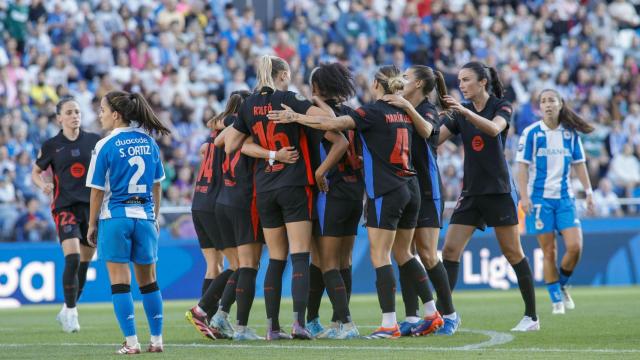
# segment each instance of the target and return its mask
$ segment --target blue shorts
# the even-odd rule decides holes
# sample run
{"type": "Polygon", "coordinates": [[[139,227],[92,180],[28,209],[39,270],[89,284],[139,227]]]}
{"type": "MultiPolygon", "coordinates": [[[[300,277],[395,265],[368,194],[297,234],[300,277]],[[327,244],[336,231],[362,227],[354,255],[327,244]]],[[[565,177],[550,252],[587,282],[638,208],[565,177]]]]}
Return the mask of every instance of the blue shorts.
{"type": "Polygon", "coordinates": [[[533,208],[530,214],[526,216],[526,231],[530,234],[541,234],[554,232],[554,230],[561,231],[573,227],[580,226],[580,220],[578,219],[574,199],[570,198],[556,199],[531,198],[533,208]]]}
{"type": "Polygon", "coordinates": [[[127,263],[132,262],[136,264],[146,265],[155,263],[157,261],[158,241],[158,235],[154,221],[150,220],[130,218],[113,218],[99,221],[98,230],[98,252],[99,258],[105,261],[120,263],[127,263]]]}

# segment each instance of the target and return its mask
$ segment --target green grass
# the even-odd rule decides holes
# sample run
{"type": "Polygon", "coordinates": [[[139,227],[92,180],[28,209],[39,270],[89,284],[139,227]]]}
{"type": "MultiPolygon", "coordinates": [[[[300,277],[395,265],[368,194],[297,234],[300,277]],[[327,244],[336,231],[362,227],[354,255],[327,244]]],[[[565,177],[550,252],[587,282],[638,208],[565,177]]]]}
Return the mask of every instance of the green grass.
{"type": "MultiPolygon", "coordinates": [[[[476,358],[541,359],[640,358],[640,306],[640,287],[625,288],[575,288],[571,291],[578,308],[562,316],[551,316],[549,300],[544,289],[538,289],[538,311],[540,315],[542,330],[536,333],[514,334],[508,331],[521,318],[523,306],[518,291],[457,291],[454,296],[455,305],[463,320],[461,332],[452,337],[430,337],[371,341],[365,340],[335,341],[327,340],[275,342],[247,342],[239,344],[229,341],[211,341],[200,336],[192,326],[185,321],[184,312],[195,302],[191,301],[174,301],[165,304],[165,354],[142,354],[143,358],[156,357],[166,359],[262,359],[266,358],[289,359],[352,359],[356,358],[377,359],[420,359],[437,356],[458,359],[476,358]],[[513,336],[512,340],[500,345],[487,345],[492,331],[506,340],[513,336]]],[[[0,310],[0,359],[68,359],[117,358],[113,353],[122,339],[110,304],[81,304],[79,308],[82,331],[76,334],[64,334],[54,318],[60,306],[28,306],[18,309],[0,310]]],[[[363,335],[368,333],[380,322],[380,310],[375,296],[354,296],[351,304],[352,314],[363,335]]],[[[264,334],[264,302],[258,299],[254,304],[250,324],[264,334]]],[[[148,328],[141,304],[137,304],[136,312],[139,338],[144,346],[148,339],[148,328]]],[[[281,324],[291,324],[291,301],[283,301],[281,324]]],[[[329,301],[324,297],[321,317],[326,320],[329,315],[329,301]]],[[[398,297],[397,308],[401,314],[404,310],[398,297]]]]}

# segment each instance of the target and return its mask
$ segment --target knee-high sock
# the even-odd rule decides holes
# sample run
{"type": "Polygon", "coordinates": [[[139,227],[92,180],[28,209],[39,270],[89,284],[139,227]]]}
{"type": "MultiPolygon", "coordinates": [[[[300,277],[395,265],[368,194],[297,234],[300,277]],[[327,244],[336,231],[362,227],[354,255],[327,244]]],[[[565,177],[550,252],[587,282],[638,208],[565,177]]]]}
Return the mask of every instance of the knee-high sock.
{"type": "Polygon", "coordinates": [[[210,319],[217,310],[219,301],[221,297],[225,287],[228,280],[234,272],[229,269],[227,269],[217,277],[213,280],[198,304],[198,306],[206,312],[210,319]]]}
{"type": "Polygon", "coordinates": [[[250,312],[255,295],[257,270],[252,268],[240,268],[238,271],[239,274],[236,289],[237,313],[237,321],[238,325],[243,326],[247,325],[250,312]]]}
{"type": "Polygon", "coordinates": [[[454,290],[457,282],[459,269],[460,267],[460,262],[458,261],[453,261],[445,260],[444,259],[443,264],[447,272],[449,285],[451,292],[454,290]]]}
{"type": "Polygon", "coordinates": [[[381,309],[383,313],[388,313],[395,312],[395,297],[396,287],[395,278],[393,273],[393,269],[391,265],[387,265],[376,268],[376,284],[378,297],[381,309]]]}
{"type": "Polygon", "coordinates": [[[237,280],[239,275],[237,271],[232,274],[232,275],[228,280],[225,286],[220,302],[220,309],[228,314],[232,305],[236,300],[236,294],[237,280]]]}
{"type": "Polygon", "coordinates": [[[416,292],[420,299],[423,304],[433,300],[433,296],[428,284],[428,276],[425,269],[421,263],[418,259],[414,257],[406,263],[404,265],[407,269],[410,275],[410,279],[416,290],[416,292]]]}
{"type": "Polygon", "coordinates": [[[309,252],[292,254],[291,253],[292,266],[293,270],[292,275],[292,282],[291,286],[293,302],[294,320],[297,320],[301,326],[305,326],[305,317],[309,294],[309,265],[310,255],[309,252]]]}
{"type": "Polygon", "coordinates": [[[201,297],[203,297],[209,287],[214,279],[212,278],[204,278],[203,281],[201,291],[201,297]]]}
{"type": "Polygon", "coordinates": [[[68,308],[75,308],[78,295],[78,271],[80,263],[80,254],[76,254],[65,255],[65,265],[63,273],[63,288],[65,303],[68,308]]]}
{"type": "Polygon", "coordinates": [[[338,270],[331,270],[324,273],[323,275],[326,286],[327,292],[332,303],[336,319],[343,323],[347,323],[351,322],[350,314],[348,304],[346,289],[344,282],[338,270]]]}
{"type": "Polygon", "coordinates": [[[568,282],[573,272],[573,271],[566,270],[561,267],[559,273],[559,282],[562,288],[563,287],[568,283],[568,282]]]}
{"type": "Polygon", "coordinates": [[[142,296],[143,305],[150,329],[150,334],[153,336],[162,336],[163,318],[163,303],[161,293],[156,281],[152,283],[139,288],[142,296]]]}
{"type": "Polygon", "coordinates": [[[79,300],[83,291],[86,281],[87,273],[90,263],[91,262],[82,262],[81,260],[78,270],[78,289],[77,300],[79,300]]]}
{"type": "Polygon", "coordinates": [[[405,308],[405,317],[419,317],[419,308],[418,297],[409,268],[407,267],[407,263],[399,266],[399,275],[401,288],[401,292],[403,301],[405,308]]]}
{"type": "Polygon", "coordinates": [[[112,300],[116,317],[119,325],[124,336],[127,337],[136,335],[134,305],[130,289],[130,285],[126,284],[115,284],[111,286],[112,294],[112,300]]]}
{"type": "Polygon", "coordinates": [[[448,315],[454,313],[455,311],[452,300],[452,297],[446,270],[442,262],[439,261],[433,268],[427,270],[428,275],[435,289],[437,296],[439,307],[439,309],[443,315],[448,315]]]}
{"type": "Polygon", "coordinates": [[[346,288],[348,302],[350,299],[352,292],[352,266],[348,266],[350,267],[342,269],[341,268],[340,273],[342,277],[346,288]]]}
{"type": "Polygon", "coordinates": [[[534,284],[531,270],[526,256],[519,264],[512,265],[517,277],[520,290],[523,299],[525,303],[525,315],[531,317],[537,321],[534,284]]]}
{"type": "Polygon", "coordinates": [[[310,321],[314,319],[319,317],[319,310],[322,298],[325,288],[325,283],[323,277],[322,271],[312,263],[309,266],[309,280],[310,278],[309,291],[308,305],[307,312],[307,321],[310,321]]]}
{"type": "Polygon", "coordinates": [[[264,282],[264,293],[267,319],[271,330],[280,330],[279,319],[279,314],[281,297],[282,283],[282,277],[286,264],[286,260],[282,260],[270,259],[264,282]]]}

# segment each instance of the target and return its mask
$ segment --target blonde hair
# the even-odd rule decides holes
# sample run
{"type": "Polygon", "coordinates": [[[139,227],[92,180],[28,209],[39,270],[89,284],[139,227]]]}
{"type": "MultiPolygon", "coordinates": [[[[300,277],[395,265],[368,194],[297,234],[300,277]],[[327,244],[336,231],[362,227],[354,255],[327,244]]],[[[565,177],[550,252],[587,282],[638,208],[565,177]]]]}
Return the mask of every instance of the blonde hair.
{"type": "Polygon", "coordinates": [[[280,72],[285,71],[289,71],[289,66],[286,61],[278,57],[269,55],[263,55],[259,60],[257,72],[257,80],[256,89],[260,89],[264,87],[268,87],[275,90],[276,88],[274,80],[280,72]]]}
{"type": "Polygon", "coordinates": [[[404,80],[402,76],[402,73],[399,68],[394,65],[387,65],[379,68],[379,69],[375,76],[375,80],[382,86],[386,94],[394,94],[399,91],[404,89],[404,80]]]}

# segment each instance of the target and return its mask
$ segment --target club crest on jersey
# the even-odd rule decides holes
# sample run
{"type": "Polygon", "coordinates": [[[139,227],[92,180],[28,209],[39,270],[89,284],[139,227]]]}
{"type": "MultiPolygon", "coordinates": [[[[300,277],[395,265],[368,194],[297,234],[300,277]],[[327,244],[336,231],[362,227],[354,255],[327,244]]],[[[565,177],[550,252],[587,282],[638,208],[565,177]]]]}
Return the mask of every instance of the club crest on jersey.
{"type": "Polygon", "coordinates": [[[71,152],[72,157],[79,157],[80,155],[80,149],[72,149],[71,152]]]}
{"type": "Polygon", "coordinates": [[[76,162],[71,166],[70,171],[71,175],[75,178],[81,178],[85,175],[86,171],[86,169],[84,165],[78,162],[76,162]]]}
{"type": "Polygon", "coordinates": [[[567,130],[565,130],[564,129],[563,134],[564,139],[569,140],[571,137],[571,132],[567,130]]]}
{"type": "Polygon", "coordinates": [[[302,95],[298,93],[296,93],[295,96],[296,100],[301,101],[307,101],[307,99],[302,95]]]}
{"type": "Polygon", "coordinates": [[[478,152],[482,151],[485,145],[485,143],[483,139],[480,135],[477,135],[473,137],[471,144],[474,151],[478,152]]]}

